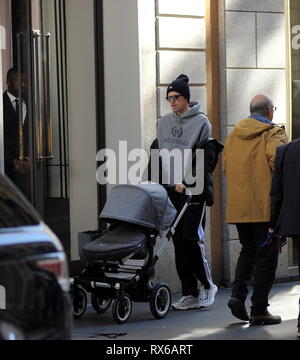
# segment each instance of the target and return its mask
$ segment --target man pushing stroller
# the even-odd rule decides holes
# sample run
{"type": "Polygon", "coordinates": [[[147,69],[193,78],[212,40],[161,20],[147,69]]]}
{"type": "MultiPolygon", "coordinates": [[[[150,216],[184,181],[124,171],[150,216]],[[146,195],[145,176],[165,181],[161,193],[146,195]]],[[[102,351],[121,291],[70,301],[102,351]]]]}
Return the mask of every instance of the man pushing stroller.
{"type": "MultiPolygon", "coordinates": [[[[182,153],[189,149],[195,151],[199,149],[204,149],[204,189],[201,195],[193,195],[192,201],[180,221],[173,236],[176,268],[181,282],[182,290],[182,298],[171,306],[177,310],[183,310],[207,307],[213,304],[218,287],[213,283],[208,263],[206,259],[204,242],[205,234],[205,206],[212,206],[214,201],[213,194],[213,180],[212,173],[218,160],[218,154],[223,150],[223,145],[216,140],[211,138],[211,124],[202,111],[200,105],[196,103],[190,103],[190,97],[189,78],[185,75],[181,75],[168,86],[166,99],[170,104],[172,112],[159,120],[157,128],[157,138],[151,146],[151,150],[156,149],[160,151],[160,183],[163,175],[168,175],[172,187],[167,187],[169,197],[178,212],[182,209],[186,201],[186,193],[185,173],[182,173],[181,184],[174,181],[177,164],[172,165],[165,163],[171,159],[164,156],[162,150],[171,151],[178,148],[182,153]],[[168,170],[171,174],[165,174],[168,170]],[[200,289],[197,282],[200,281],[200,289]]],[[[195,172],[196,164],[193,160],[193,176],[195,172]]],[[[153,180],[149,171],[149,180],[153,180]]]]}

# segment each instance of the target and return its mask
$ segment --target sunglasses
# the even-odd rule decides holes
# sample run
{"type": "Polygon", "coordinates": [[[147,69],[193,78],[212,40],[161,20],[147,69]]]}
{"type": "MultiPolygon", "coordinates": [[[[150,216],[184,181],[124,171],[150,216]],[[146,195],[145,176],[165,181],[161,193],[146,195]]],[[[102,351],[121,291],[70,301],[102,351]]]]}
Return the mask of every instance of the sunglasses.
{"type": "Polygon", "coordinates": [[[183,95],[175,95],[171,96],[167,96],[166,99],[168,102],[176,101],[183,95]]]}

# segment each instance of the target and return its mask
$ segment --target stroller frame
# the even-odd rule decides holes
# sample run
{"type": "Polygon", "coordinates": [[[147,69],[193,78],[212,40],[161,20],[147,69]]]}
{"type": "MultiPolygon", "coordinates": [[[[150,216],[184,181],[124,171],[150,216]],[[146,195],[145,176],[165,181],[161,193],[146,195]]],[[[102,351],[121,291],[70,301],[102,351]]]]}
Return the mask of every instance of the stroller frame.
{"type": "MultiPolygon", "coordinates": [[[[112,261],[108,260],[98,260],[87,264],[83,269],[78,276],[71,278],[71,283],[70,290],[73,309],[73,315],[75,319],[81,318],[86,311],[87,303],[87,297],[86,293],[91,293],[91,303],[95,311],[101,314],[105,312],[110,306],[113,300],[112,314],[115,321],[120,324],[124,323],[129,319],[132,309],[132,301],[137,302],[149,302],[152,315],[158,319],[164,318],[168,313],[171,307],[171,292],[167,284],[163,283],[153,284],[152,280],[155,274],[155,265],[159,259],[164,249],[174,233],[178,224],[192,200],[192,196],[187,193],[187,200],[184,206],[173,222],[163,239],[161,246],[155,251],[157,233],[149,229],[145,229],[146,241],[146,246],[149,250],[142,266],[126,264],[127,261],[134,258],[139,249],[125,258],[112,261]],[[128,279],[127,275],[132,276],[128,279]]],[[[203,209],[203,216],[205,209],[205,203],[203,209]]]]}

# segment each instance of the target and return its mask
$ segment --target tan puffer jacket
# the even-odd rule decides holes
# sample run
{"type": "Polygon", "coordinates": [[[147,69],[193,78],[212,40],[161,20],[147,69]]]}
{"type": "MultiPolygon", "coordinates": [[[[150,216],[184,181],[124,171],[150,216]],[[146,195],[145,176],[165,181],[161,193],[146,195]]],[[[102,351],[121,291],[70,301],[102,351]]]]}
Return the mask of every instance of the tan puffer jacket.
{"type": "Polygon", "coordinates": [[[288,139],[284,130],[278,126],[270,125],[251,118],[247,118],[239,122],[226,140],[225,147],[222,160],[224,173],[227,178],[227,201],[226,222],[231,224],[236,223],[246,223],[269,222],[270,218],[270,197],[269,195],[275,163],[276,148],[287,143],[288,139]]]}

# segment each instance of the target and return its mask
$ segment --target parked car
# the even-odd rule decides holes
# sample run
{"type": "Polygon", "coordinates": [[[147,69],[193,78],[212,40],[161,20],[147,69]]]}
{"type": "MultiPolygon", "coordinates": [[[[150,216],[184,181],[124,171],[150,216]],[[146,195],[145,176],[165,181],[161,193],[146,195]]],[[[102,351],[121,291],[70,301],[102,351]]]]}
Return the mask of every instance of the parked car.
{"type": "Polygon", "coordinates": [[[69,278],[66,257],[61,244],[55,235],[45,224],[30,204],[14,185],[4,176],[0,175],[0,340],[71,339],[72,316],[69,293],[69,278]]]}

